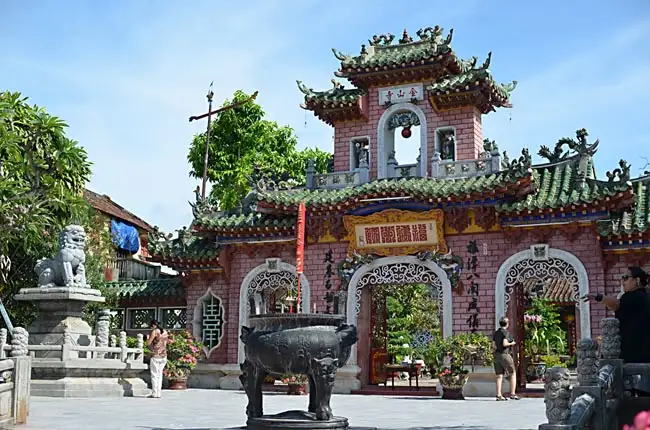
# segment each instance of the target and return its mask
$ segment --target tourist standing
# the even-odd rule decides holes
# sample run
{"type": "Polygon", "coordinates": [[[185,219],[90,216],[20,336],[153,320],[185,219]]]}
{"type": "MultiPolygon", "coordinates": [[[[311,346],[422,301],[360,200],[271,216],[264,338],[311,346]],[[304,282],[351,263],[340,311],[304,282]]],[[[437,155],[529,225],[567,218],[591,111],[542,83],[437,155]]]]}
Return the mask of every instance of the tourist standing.
{"type": "Polygon", "coordinates": [[[494,346],[494,367],[496,375],[496,385],[497,401],[504,401],[509,399],[502,395],[502,386],[504,377],[509,378],[510,388],[510,393],[509,398],[513,400],[520,400],[516,393],[516,373],[513,356],[511,350],[516,343],[507,330],[509,326],[509,322],[508,318],[502,317],[499,321],[499,327],[495,332],[493,336],[494,346]]]}
{"type": "MultiPolygon", "coordinates": [[[[626,363],[650,363],[650,296],[647,288],[649,279],[647,273],[639,267],[634,266],[629,268],[626,274],[622,276],[620,282],[622,293],[615,296],[605,296],[599,293],[583,296],[583,300],[591,298],[597,302],[601,302],[607,307],[615,312],[615,317],[620,321],[621,353],[620,358],[626,363]]],[[[647,377],[639,380],[635,387],[638,394],[650,395],[650,382],[647,377]]]]}
{"type": "Polygon", "coordinates": [[[169,336],[167,331],[162,327],[158,321],[152,320],[150,324],[152,331],[147,340],[147,344],[152,354],[149,365],[150,369],[152,389],[151,397],[156,398],[161,398],[162,383],[163,377],[163,371],[167,362],[167,346],[169,342],[169,336]]]}

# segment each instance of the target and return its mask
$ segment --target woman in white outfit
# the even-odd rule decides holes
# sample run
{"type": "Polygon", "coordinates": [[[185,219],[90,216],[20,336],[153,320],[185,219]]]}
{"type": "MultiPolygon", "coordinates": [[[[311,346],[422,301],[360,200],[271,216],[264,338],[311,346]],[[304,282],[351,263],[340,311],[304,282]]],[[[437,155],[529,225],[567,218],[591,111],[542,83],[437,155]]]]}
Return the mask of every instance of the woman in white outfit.
{"type": "Polygon", "coordinates": [[[162,327],[158,321],[152,320],[150,324],[152,331],[147,340],[147,344],[152,354],[149,365],[150,369],[152,388],[152,392],[151,397],[156,398],[161,398],[162,383],[163,377],[163,371],[167,362],[167,346],[169,342],[169,336],[167,331],[162,327]]]}

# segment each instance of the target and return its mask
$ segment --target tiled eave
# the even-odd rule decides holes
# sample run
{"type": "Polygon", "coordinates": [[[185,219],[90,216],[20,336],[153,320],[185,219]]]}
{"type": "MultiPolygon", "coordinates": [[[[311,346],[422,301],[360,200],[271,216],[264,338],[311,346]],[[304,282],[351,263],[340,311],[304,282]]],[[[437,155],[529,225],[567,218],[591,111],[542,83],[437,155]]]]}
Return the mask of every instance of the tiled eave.
{"type": "Polygon", "coordinates": [[[151,261],[159,263],[172,268],[177,271],[182,272],[190,270],[215,270],[219,271],[223,269],[219,263],[219,258],[216,256],[212,257],[198,258],[194,259],[188,257],[164,256],[157,255],[149,257],[151,261]]]}
{"type": "Polygon", "coordinates": [[[195,226],[193,230],[202,235],[209,235],[213,237],[228,237],[226,238],[249,236],[280,237],[295,234],[295,226],[262,226],[256,227],[240,226],[212,228],[208,226],[195,226]]]}
{"type": "Polygon", "coordinates": [[[647,231],[643,233],[635,233],[627,235],[601,237],[600,242],[601,242],[601,246],[604,252],[618,252],[642,250],[650,250],[650,235],[647,231]]]}
{"type": "Polygon", "coordinates": [[[321,103],[313,102],[309,102],[301,105],[302,108],[313,112],[314,116],[331,126],[338,122],[362,120],[368,120],[358,102],[352,103],[341,103],[341,106],[332,107],[330,106],[325,106],[321,103]]]}
{"type": "Polygon", "coordinates": [[[519,225],[549,223],[549,224],[566,221],[579,220],[577,219],[595,221],[608,219],[610,215],[610,211],[614,211],[628,206],[633,202],[634,196],[632,190],[628,190],[610,197],[608,196],[594,202],[568,205],[564,207],[535,209],[529,209],[521,211],[511,212],[499,212],[502,225],[519,225]]]}
{"type": "Polygon", "coordinates": [[[360,88],[368,88],[374,86],[382,86],[395,85],[412,82],[430,81],[434,81],[438,79],[446,72],[454,74],[461,73],[461,66],[460,61],[452,51],[430,58],[411,61],[394,65],[381,65],[365,67],[342,67],[334,74],[338,77],[347,79],[354,85],[360,88]]]}
{"type": "MultiPolygon", "coordinates": [[[[308,204],[306,209],[309,213],[347,212],[365,206],[371,201],[377,201],[399,197],[407,197],[400,201],[406,203],[422,203],[441,207],[461,203],[470,205],[492,199],[500,199],[508,196],[512,196],[520,198],[534,191],[534,187],[531,176],[525,176],[512,183],[493,189],[460,195],[436,197],[420,196],[413,196],[413,193],[399,192],[384,192],[357,196],[344,201],[328,204],[308,204]]],[[[280,213],[295,214],[298,208],[298,204],[280,204],[263,200],[257,202],[257,210],[264,213],[282,214],[280,213]]]]}
{"type": "Polygon", "coordinates": [[[436,112],[447,111],[469,106],[474,106],[483,114],[487,114],[496,110],[497,107],[505,107],[510,108],[512,106],[508,99],[499,95],[489,83],[483,83],[477,86],[469,86],[462,88],[457,88],[453,91],[437,94],[429,94],[429,100],[431,105],[436,112]]]}

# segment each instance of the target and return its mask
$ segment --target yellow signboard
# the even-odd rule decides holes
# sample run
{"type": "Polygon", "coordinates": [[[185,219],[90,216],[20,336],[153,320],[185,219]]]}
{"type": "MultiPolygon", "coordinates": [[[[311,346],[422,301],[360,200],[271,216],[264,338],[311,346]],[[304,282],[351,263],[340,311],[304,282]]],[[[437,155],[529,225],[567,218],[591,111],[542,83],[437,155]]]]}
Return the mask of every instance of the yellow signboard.
{"type": "Polygon", "coordinates": [[[350,252],[371,253],[384,256],[393,255],[405,255],[424,250],[436,249],[442,253],[447,253],[447,246],[444,240],[443,224],[444,214],[442,210],[438,209],[422,212],[405,211],[396,209],[389,209],[367,216],[345,216],[344,220],[350,252]]]}

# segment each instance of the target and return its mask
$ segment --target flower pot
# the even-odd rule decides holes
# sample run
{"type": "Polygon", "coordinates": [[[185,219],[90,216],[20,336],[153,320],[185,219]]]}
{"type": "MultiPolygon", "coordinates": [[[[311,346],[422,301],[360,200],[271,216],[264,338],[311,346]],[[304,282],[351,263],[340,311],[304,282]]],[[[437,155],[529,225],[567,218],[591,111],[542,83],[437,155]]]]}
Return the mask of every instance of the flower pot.
{"type": "Polygon", "coordinates": [[[464,396],[463,395],[463,387],[448,387],[442,386],[442,399],[449,400],[465,400],[464,396]]]}
{"type": "Polygon", "coordinates": [[[183,378],[179,378],[169,379],[169,389],[172,390],[186,390],[187,388],[187,377],[183,378]]]}
{"type": "Polygon", "coordinates": [[[288,384],[288,388],[287,393],[289,395],[304,395],[307,393],[307,389],[306,384],[288,384]]]}

